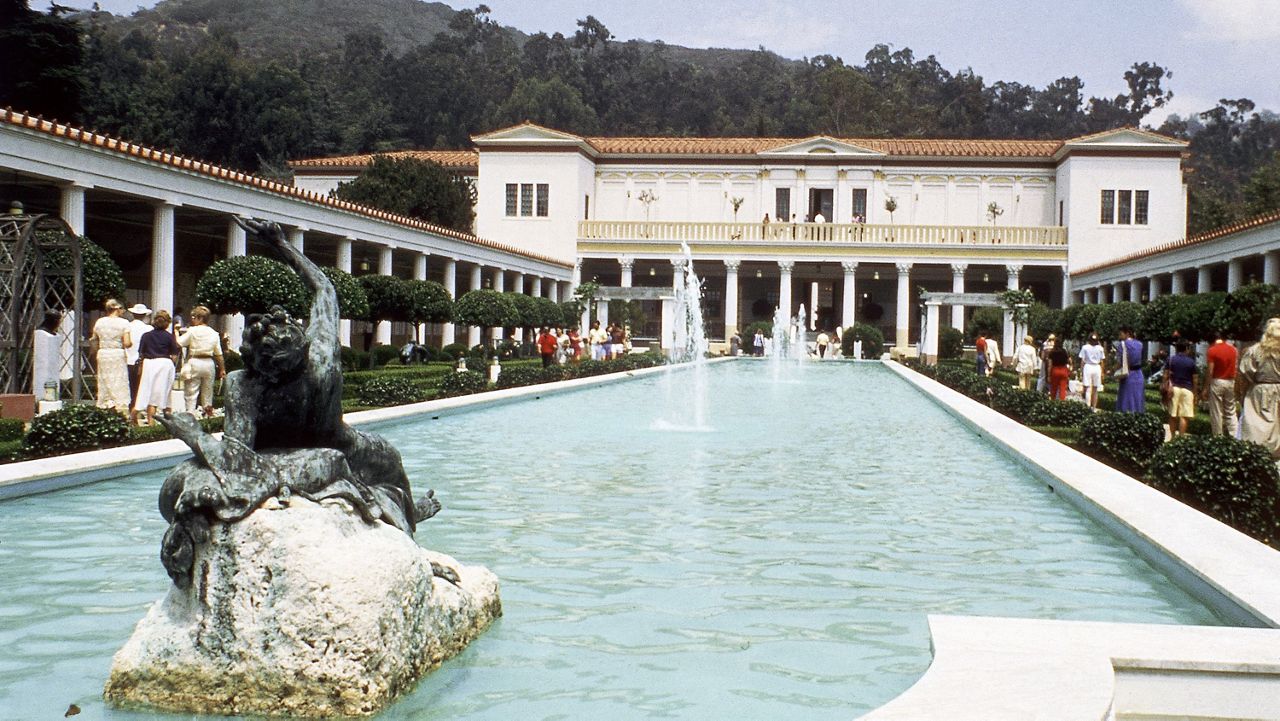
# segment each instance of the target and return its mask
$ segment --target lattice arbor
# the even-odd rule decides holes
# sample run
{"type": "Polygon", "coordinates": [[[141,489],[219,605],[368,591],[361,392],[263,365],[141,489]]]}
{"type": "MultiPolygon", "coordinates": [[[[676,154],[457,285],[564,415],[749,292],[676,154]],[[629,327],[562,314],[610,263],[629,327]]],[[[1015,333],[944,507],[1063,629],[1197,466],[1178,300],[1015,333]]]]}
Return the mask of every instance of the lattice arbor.
{"type": "Polygon", "coordinates": [[[46,215],[25,215],[17,204],[9,213],[0,217],[0,393],[44,395],[44,388],[33,388],[33,370],[37,360],[36,331],[47,323],[52,314],[62,321],[53,331],[60,339],[56,356],[57,378],[61,383],[59,397],[74,400],[90,399],[82,374],[85,364],[82,345],[83,313],[77,312],[82,293],[82,254],[80,240],[62,219],[46,215]]]}

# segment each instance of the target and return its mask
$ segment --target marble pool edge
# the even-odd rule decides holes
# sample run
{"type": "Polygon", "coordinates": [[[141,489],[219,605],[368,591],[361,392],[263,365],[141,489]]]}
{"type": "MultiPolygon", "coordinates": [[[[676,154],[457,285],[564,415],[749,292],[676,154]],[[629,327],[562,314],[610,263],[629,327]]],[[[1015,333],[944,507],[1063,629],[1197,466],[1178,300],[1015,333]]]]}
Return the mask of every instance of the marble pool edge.
{"type": "MultiPolygon", "coordinates": [[[[170,467],[190,456],[188,447],[178,439],[167,440],[102,449],[0,465],[0,501],[84,485],[107,479],[170,467]]],[[[544,396],[587,389],[654,375],[670,370],[683,371],[692,367],[688,364],[659,366],[542,384],[489,391],[468,395],[351,413],[346,415],[346,421],[353,426],[372,428],[424,416],[435,418],[520,401],[535,400],[544,396]]],[[[732,356],[708,359],[709,364],[735,360],[732,356]]]]}

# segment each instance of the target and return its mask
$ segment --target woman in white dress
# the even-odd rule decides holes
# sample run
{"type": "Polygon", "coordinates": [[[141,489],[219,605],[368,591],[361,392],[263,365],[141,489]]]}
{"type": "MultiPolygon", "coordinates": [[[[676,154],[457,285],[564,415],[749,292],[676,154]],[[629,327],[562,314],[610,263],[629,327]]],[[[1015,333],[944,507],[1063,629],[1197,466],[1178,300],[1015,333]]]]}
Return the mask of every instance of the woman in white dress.
{"type": "Polygon", "coordinates": [[[1271,318],[1267,322],[1260,341],[1243,353],[1238,364],[1237,381],[1238,396],[1243,396],[1243,412],[1240,426],[1242,439],[1264,445],[1275,459],[1280,460],[1280,318],[1271,318]]]}
{"type": "Polygon", "coordinates": [[[97,383],[97,407],[114,409],[127,415],[130,403],[130,393],[125,349],[132,346],[129,324],[123,317],[124,307],[116,299],[110,299],[105,303],[106,314],[95,323],[90,343],[96,345],[97,383]]]}

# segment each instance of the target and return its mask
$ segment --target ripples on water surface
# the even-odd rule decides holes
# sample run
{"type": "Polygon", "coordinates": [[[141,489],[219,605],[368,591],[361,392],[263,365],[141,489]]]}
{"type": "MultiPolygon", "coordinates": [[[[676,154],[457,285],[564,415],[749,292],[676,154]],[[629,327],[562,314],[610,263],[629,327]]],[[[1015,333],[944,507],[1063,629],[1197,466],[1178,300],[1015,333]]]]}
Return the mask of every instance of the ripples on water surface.
{"type": "MultiPolygon", "coordinates": [[[[502,580],[505,616],[463,654],[450,661],[379,719],[850,719],[904,691],[929,665],[926,613],[941,613],[1134,622],[1215,624],[1212,614],[887,370],[869,364],[810,365],[789,382],[773,383],[764,364],[743,362],[712,369],[708,432],[679,433],[660,423],[662,382],[652,379],[382,429],[400,448],[416,488],[436,487],[446,510],[419,530],[420,543],[494,570],[502,580]]],[[[99,696],[113,654],[168,583],[157,557],[163,525],[154,503],[162,474],[150,474],[0,504],[0,719],[57,718],[73,702],[84,708],[80,719],[154,718],[104,708],[99,696]]]]}

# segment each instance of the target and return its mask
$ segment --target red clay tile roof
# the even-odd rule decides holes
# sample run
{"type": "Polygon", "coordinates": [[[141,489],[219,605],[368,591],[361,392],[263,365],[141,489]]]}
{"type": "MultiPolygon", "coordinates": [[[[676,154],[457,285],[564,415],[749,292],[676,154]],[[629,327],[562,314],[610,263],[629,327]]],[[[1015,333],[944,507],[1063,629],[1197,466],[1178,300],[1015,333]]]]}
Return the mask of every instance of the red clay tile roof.
{"type": "Polygon", "coordinates": [[[1203,233],[1132,253],[1116,259],[1077,270],[1070,273],[1073,277],[1120,265],[1174,250],[1218,239],[1240,232],[1280,222],[1280,211],[1274,211],[1220,227],[1203,233]]]}
{"type": "Polygon", "coordinates": [[[346,170],[363,168],[369,164],[375,155],[384,155],[396,158],[413,158],[435,162],[447,168],[475,170],[478,166],[478,152],[474,150],[404,150],[381,153],[359,154],[333,157],[313,158],[290,161],[289,165],[294,168],[329,168],[346,170]]]}
{"type": "Polygon", "coordinates": [[[564,261],[533,253],[505,244],[411,218],[341,200],[293,186],[132,143],[127,141],[4,108],[0,110],[0,123],[30,130],[143,160],[280,195],[420,231],[448,237],[479,246],[500,251],[567,268],[572,266],[564,261]]]}
{"type": "MultiPolygon", "coordinates": [[[[1064,143],[1060,140],[995,140],[832,138],[837,141],[884,153],[891,156],[918,157],[976,157],[1051,158],[1064,143]]],[[[750,155],[799,143],[806,138],[693,138],[671,137],[590,137],[585,140],[602,154],[645,155],[651,154],[676,155],[710,154],[715,155],[750,155]]]]}

